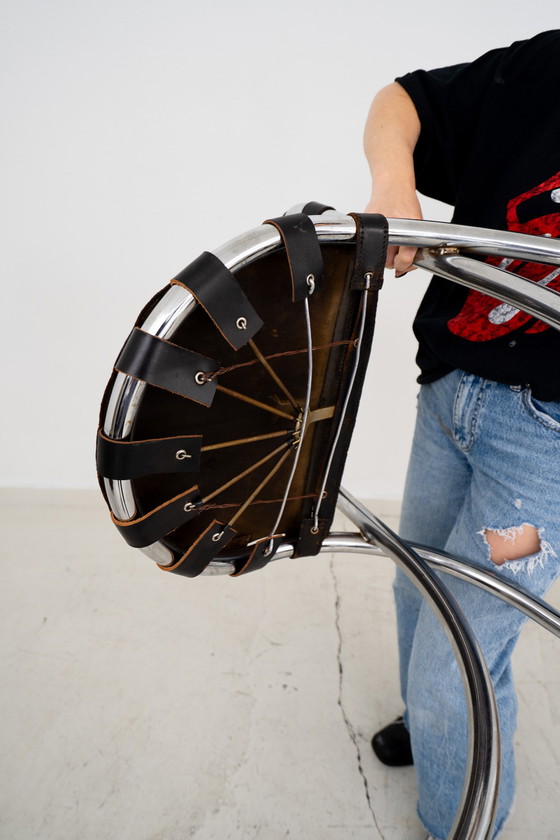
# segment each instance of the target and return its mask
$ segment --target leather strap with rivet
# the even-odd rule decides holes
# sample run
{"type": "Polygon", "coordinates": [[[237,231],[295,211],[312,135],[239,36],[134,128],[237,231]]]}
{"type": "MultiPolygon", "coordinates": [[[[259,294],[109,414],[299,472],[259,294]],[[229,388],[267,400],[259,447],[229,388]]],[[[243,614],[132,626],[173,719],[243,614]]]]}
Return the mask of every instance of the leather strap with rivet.
{"type": "Polygon", "coordinates": [[[354,269],[351,281],[351,288],[358,290],[369,289],[377,292],[382,286],[388,242],[388,223],[386,218],[380,214],[367,214],[349,213],[356,223],[356,253],[354,269]]]}
{"type": "Polygon", "coordinates": [[[132,441],[112,439],[99,430],[97,441],[97,466],[100,476],[116,480],[127,480],[150,475],[195,472],[199,471],[200,454],[202,435],[168,437],[164,438],[132,441]]]}
{"type": "Polygon", "coordinates": [[[241,563],[236,564],[236,571],[229,576],[235,577],[264,568],[273,557],[280,543],[280,537],[273,536],[273,537],[268,536],[256,541],[248,558],[244,559],[241,563]]]}
{"type": "Polygon", "coordinates": [[[198,514],[198,507],[203,503],[198,486],[194,486],[185,492],[168,500],[154,509],[145,514],[130,520],[124,521],[117,519],[112,512],[111,516],[112,520],[128,544],[134,547],[141,548],[152,544],[173,531],[198,514]]]}
{"type": "Polygon", "coordinates": [[[223,336],[234,349],[238,349],[247,343],[264,324],[245,295],[235,277],[218,257],[209,252],[204,252],[171,281],[171,285],[179,285],[190,291],[205,310],[223,336]]]}
{"type": "Polygon", "coordinates": [[[217,383],[206,378],[208,374],[215,372],[219,365],[213,360],[168,341],[154,336],[135,327],[132,331],[123,347],[115,364],[116,370],[160,388],[187,398],[209,407],[212,403],[216,389],[217,383]]]}
{"type": "Polygon", "coordinates": [[[314,224],[306,213],[297,213],[266,220],[263,224],[271,224],[279,231],[286,251],[292,282],[292,301],[302,300],[322,288],[323,280],[323,260],[314,224]]]}
{"type": "Polygon", "coordinates": [[[158,565],[160,569],[188,577],[195,577],[201,574],[215,556],[229,543],[236,533],[235,529],[215,519],[200,535],[192,544],[187,552],[181,556],[177,562],[169,566],[158,565]]]}

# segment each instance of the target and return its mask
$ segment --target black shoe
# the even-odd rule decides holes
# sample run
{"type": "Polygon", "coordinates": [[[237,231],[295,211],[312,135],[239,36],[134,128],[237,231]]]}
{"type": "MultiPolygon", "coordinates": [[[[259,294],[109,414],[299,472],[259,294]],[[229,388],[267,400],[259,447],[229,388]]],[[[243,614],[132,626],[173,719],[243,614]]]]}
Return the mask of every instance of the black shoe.
{"type": "Polygon", "coordinates": [[[372,747],[378,759],[387,766],[407,766],[413,764],[413,759],[410,742],[410,735],[404,724],[402,715],[393,722],[375,734],[372,739],[372,747]]]}

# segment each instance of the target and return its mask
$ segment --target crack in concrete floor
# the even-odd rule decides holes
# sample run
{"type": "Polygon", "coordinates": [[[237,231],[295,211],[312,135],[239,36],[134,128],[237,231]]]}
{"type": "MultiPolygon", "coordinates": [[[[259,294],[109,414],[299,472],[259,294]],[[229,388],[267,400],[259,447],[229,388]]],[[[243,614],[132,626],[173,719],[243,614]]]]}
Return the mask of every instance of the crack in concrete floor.
{"type": "Polygon", "coordinates": [[[337,634],[337,658],[339,674],[339,686],[337,702],[340,708],[344,723],[355,749],[356,754],[358,771],[362,780],[368,808],[371,814],[373,822],[381,839],[384,840],[384,836],[379,825],[373,805],[370,792],[368,780],[363,768],[361,751],[358,736],[351,722],[343,702],[344,669],[342,659],[343,638],[340,620],[340,611],[341,599],[334,564],[334,557],[331,556],[329,566],[335,593],[335,626],[337,634]]]}

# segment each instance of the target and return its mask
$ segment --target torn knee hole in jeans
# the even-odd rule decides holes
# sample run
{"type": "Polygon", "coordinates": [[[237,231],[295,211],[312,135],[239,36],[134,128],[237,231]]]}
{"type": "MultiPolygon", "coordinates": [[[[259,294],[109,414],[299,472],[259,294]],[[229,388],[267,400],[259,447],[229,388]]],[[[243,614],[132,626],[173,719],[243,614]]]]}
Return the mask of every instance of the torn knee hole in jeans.
{"type": "Polygon", "coordinates": [[[504,528],[486,528],[479,532],[488,548],[490,558],[495,565],[500,566],[505,564],[515,573],[525,570],[529,575],[537,566],[544,567],[545,562],[556,555],[550,544],[542,538],[543,529],[538,529],[529,522],[504,528]]]}

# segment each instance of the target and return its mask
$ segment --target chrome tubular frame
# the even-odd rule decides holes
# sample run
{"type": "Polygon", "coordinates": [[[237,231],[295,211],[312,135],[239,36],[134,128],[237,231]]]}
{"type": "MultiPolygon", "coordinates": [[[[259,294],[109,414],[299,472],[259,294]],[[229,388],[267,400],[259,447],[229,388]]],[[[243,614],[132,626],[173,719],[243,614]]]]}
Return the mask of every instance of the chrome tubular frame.
{"type": "MultiPolygon", "coordinates": [[[[495,698],[487,667],[468,625],[449,593],[429,567],[466,579],[519,609],[549,631],[560,637],[560,613],[523,589],[446,554],[425,547],[407,545],[345,491],[340,490],[339,505],[361,533],[330,534],[322,544],[321,553],[361,553],[391,557],[408,576],[433,608],[452,644],[464,684],[469,718],[469,754],[462,799],[448,840],[491,840],[499,785],[500,744],[495,698]]],[[[522,277],[471,258],[487,254],[560,266],[560,241],[536,236],[429,221],[389,219],[389,244],[414,246],[419,249],[415,264],[456,283],[481,291],[560,329],[560,293],[522,277]]],[[[119,372],[109,399],[103,427],[106,436],[124,440],[130,433],[145,385],[119,372]]],[[[232,272],[282,245],[279,232],[269,224],[248,231],[213,251],[232,272]]],[[[141,325],[142,330],[167,339],[197,305],[191,294],[180,286],[172,286],[141,325]]],[[[355,219],[332,210],[312,218],[321,242],[350,241],[355,235],[355,219]]],[[[130,482],[104,479],[109,504],[117,519],[126,520],[135,516],[135,503],[130,482]]],[[[141,550],[163,566],[172,562],[171,552],[159,541],[141,550]]],[[[230,574],[235,570],[232,564],[216,557],[204,574],[230,574]]],[[[287,542],[278,548],[273,559],[292,556],[294,548],[287,542]]]]}

